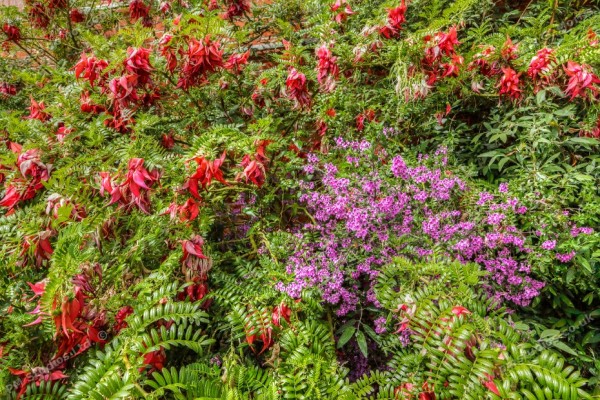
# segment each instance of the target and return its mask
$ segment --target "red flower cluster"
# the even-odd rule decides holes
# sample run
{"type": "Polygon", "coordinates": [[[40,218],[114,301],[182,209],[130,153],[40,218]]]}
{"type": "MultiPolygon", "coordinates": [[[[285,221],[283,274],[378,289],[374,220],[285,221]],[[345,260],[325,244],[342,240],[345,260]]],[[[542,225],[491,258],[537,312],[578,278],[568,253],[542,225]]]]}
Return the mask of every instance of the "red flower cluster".
{"type": "Polygon", "coordinates": [[[82,78],[88,80],[90,84],[93,88],[97,80],[102,87],[106,78],[106,74],[101,74],[108,67],[108,62],[104,60],[98,59],[94,56],[89,57],[83,52],[80,59],[74,67],[75,75],[77,79],[82,78]]]}
{"type": "Polygon", "coordinates": [[[288,92],[288,96],[295,101],[296,105],[301,108],[310,107],[311,101],[308,91],[306,76],[302,73],[298,72],[295,68],[292,67],[289,72],[286,81],[286,85],[288,92]]]}
{"type": "Polygon", "coordinates": [[[508,37],[507,38],[507,39],[503,45],[501,52],[501,56],[506,62],[510,62],[510,61],[515,59],[518,57],[517,52],[518,45],[513,44],[512,40],[508,37]]]}
{"type": "Polygon", "coordinates": [[[440,32],[436,33],[433,38],[427,35],[424,39],[427,43],[433,41],[433,46],[426,48],[425,55],[422,62],[426,67],[426,72],[428,75],[427,85],[432,87],[439,78],[458,75],[459,70],[459,66],[463,64],[463,57],[456,54],[454,47],[460,43],[457,39],[457,32],[455,27],[451,27],[448,33],[440,32]],[[450,62],[442,63],[443,56],[450,57],[450,62]]]}
{"type": "Polygon", "coordinates": [[[35,2],[30,6],[28,14],[33,26],[44,29],[49,25],[50,19],[50,13],[46,9],[46,8],[43,4],[39,2],[35,2]]]}
{"type": "Polygon", "coordinates": [[[406,0],[402,0],[400,5],[397,7],[389,9],[388,12],[387,24],[379,29],[379,33],[383,36],[388,39],[395,37],[399,35],[400,30],[402,30],[402,24],[406,22],[405,15],[407,8],[405,1],[406,0]]]}
{"type": "Polygon", "coordinates": [[[0,98],[3,97],[7,97],[16,95],[17,91],[17,90],[16,86],[9,84],[5,82],[1,82],[3,83],[0,83],[0,98]]]}
{"type": "Polygon", "coordinates": [[[184,63],[181,70],[181,74],[179,79],[178,86],[184,89],[199,85],[205,81],[208,74],[223,66],[222,50],[220,48],[220,43],[211,41],[209,35],[202,40],[191,39],[188,44],[188,49],[184,56],[184,63]]]}
{"type": "Polygon", "coordinates": [[[159,41],[159,50],[161,55],[166,58],[167,64],[167,70],[172,73],[177,66],[177,60],[175,52],[170,43],[173,38],[173,36],[169,34],[165,33],[159,41]]]}
{"type": "MultiPolygon", "coordinates": [[[[208,273],[212,267],[212,261],[203,254],[203,249],[204,241],[201,236],[197,235],[190,240],[184,240],[182,243],[183,252],[182,263],[182,271],[185,275],[186,281],[190,283],[183,291],[178,294],[177,299],[182,301],[188,298],[192,301],[202,300],[208,292],[208,287],[207,283],[208,277],[208,273]]],[[[208,307],[210,303],[205,303],[202,307],[208,307]]]]}
{"type": "Polygon", "coordinates": [[[212,161],[207,160],[204,156],[194,158],[197,164],[196,171],[186,182],[182,188],[189,190],[190,192],[195,198],[200,199],[200,196],[198,192],[199,188],[206,189],[211,183],[213,179],[214,179],[226,185],[227,183],[224,178],[223,173],[220,169],[225,159],[226,153],[225,150],[220,157],[212,161]]]}
{"type": "Polygon", "coordinates": [[[43,101],[38,103],[31,96],[30,101],[30,107],[28,107],[30,114],[24,118],[29,119],[36,119],[42,122],[46,122],[52,118],[51,115],[45,112],[45,106],[43,101]]]}
{"type": "Polygon", "coordinates": [[[476,54],[470,64],[468,69],[471,70],[478,68],[480,73],[486,77],[490,77],[501,73],[501,70],[499,66],[497,61],[490,62],[490,57],[497,50],[492,46],[486,46],[481,52],[476,54]]]}
{"type": "Polygon", "coordinates": [[[259,187],[261,187],[265,182],[265,173],[266,171],[265,164],[269,161],[265,154],[266,148],[271,142],[270,140],[261,140],[256,143],[257,147],[256,153],[252,157],[249,155],[245,155],[242,160],[241,165],[244,169],[241,174],[239,174],[237,178],[239,181],[242,177],[245,179],[246,183],[251,182],[259,187]]]}
{"type": "Polygon", "coordinates": [[[138,48],[133,48],[129,47],[127,51],[128,56],[124,63],[126,71],[136,77],[136,81],[140,86],[144,86],[150,82],[150,76],[153,69],[150,63],[150,50],[142,47],[138,48]]]}
{"type": "Polygon", "coordinates": [[[336,0],[334,4],[330,6],[331,11],[336,12],[343,6],[344,6],[343,10],[338,13],[334,16],[334,20],[338,23],[341,23],[346,20],[348,16],[352,15],[354,13],[347,1],[348,0],[336,0]]]}
{"type": "Polygon", "coordinates": [[[227,10],[223,16],[224,19],[232,20],[236,17],[243,15],[245,13],[250,11],[250,2],[247,0],[227,0],[226,2],[227,10]]]}
{"type": "Polygon", "coordinates": [[[95,275],[101,281],[101,268],[98,264],[92,268],[86,269],[80,274],[73,278],[74,292],[73,298],[66,296],[61,300],[55,297],[52,308],[57,339],[59,343],[56,357],[60,357],[75,350],[74,355],[78,355],[88,349],[92,342],[96,343],[105,344],[107,338],[105,331],[107,324],[105,311],[99,312],[86,301],[93,295],[94,290],[90,282],[95,275]]]}
{"type": "Polygon", "coordinates": [[[317,68],[317,79],[323,91],[328,92],[332,91],[335,87],[337,78],[339,74],[339,68],[337,64],[337,57],[334,57],[329,47],[324,44],[317,50],[318,63],[317,68]]]}
{"type": "Polygon", "coordinates": [[[41,162],[39,149],[30,149],[24,153],[20,154],[17,160],[16,166],[20,170],[22,177],[14,179],[6,189],[5,196],[0,202],[0,206],[9,208],[8,214],[12,213],[15,206],[19,203],[33,198],[39,190],[43,188],[42,181],[47,181],[49,178],[51,165],[47,165],[41,162]]]}
{"type": "Polygon", "coordinates": [[[502,68],[503,75],[498,85],[500,89],[500,95],[506,95],[515,100],[520,98],[522,93],[520,77],[521,73],[516,73],[516,71],[509,67],[502,68]]]}
{"type": "Polygon", "coordinates": [[[64,197],[56,193],[54,193],[48,197],[46,209],[46,215],[52,215],[56,220],[59,216],[59,209],[66,207],[70,207],[71,209],[70,215],[72,219],[76,221],[80,221],[87,216],[84,208],[79,204],[74,204],[71,200],[64,197]]]}
{"type": "Polygon", "coordinates": [[[567,65],[564,69],[566,74],[570,77],[565,93],[570,96],[571,101],[577,97],[588,99],[588,94],[587,90],[591,91],[594,96],[598,93],[598,87],[595,86],[600,83],[600,79],[591,71],[589,66],[584,64],[578,64],[569,60],[567,65]]]}
{"type": "Polygon", "coordinates": [[[128,326],[126,321],[125,320],[129,315],[133,314],[134,310],[131,306],[124,306],[116,313],[115,318],[115,323],[113,326],[113,330],[117,333],[128,326]]]}
{"type": "Polygon", "coordinates": [[[129,162],[127,175],[125,181],[119,185],[114,185],[108,172],[100,172],[101,182],[100,194],[104,195],[105,192],[111,195],[111,200],[109,204],[118,203],[126,208],[136,205],[142,212],[149,213],[148,208],[150,204],[149,195],[150,186],[159,180],[159,174],[157,170],[149,172],[143,167],[144,161],[142,158],[132,158],[129,162]]]}
{"type": "Polygon", "coordinates": [[[242,66],[247,64],[250,53],[251,52],[247,51],[239,55],[238,53],[232,54],[224,64],[223,67],[226,69],[238,74],[242,71],[242,66]]]}
{"type": "Polygon", "coordinates": [[[28,263],[28,257],[31,248],[33,255],[34,263],[37,267],[41,267],[46,261],[50,260],[53,252],[50,242],[53,232],[48,229],[37,234],[25,237],[24,241],[23,241],[19,264],[23,266],[28,263]]]}
{"type": "Polygon", "coordinates": [[[530,63],[528,68],[527,75],[535,81],[540,77],[544,79],[546,83],[550,82],[551,78],[548,74],[550,71],[550,63],[555,60],[554,51],[548,48],[543,48],[537,52],[537,53],[532,59],[530,63]]]}
{"type": "Polygon", "coordinates": [[[105,111],[105,108],[103,106],[92,103],[90,96],[88,91],[83,91],[80,97],[80,110],[85,113],[99,114],[101,112],[105,111]]]}
{"type": "Polygon", "coordinates": [[[20,29],[16,26],[5,23],[2,29],[7,38],[6,41],[11,41],[16,43],[20,41],[21,39],[21,34],[20,29]]]}
{"type": "Polygon", "coordinates": [[[150,11],[150,7],[141,0],[131,0],[129,4],[129,13],[131,21],[136,21],[141,18],[147,21],[150,11]]]}
{"type": "Polygon", "coordinates": [[[192,221],[198,217],[199,211],[199,205],[194,199],[190,198],[182,206],[178,206],[176,202],[171,203],[165,212],[160,215],[164,215],[169,214],[171,219],[175,219],[178,214],[181,221],[192,221]]]}
{"type": "Polygon", "coordinates": [[[71,22],[75,23],[79,23],[84,21],[85,20],[85,16],[82,12],[75,8],[70,10],[69,15],[71,22]]]}
{"type": "Polygon", "coordinates": [[[35,383],[38,387],[42,381],[47,382],[57,381],[69,377],[60,370],[49,371],[47,368],[41,367],[34,368],[30,371],[29,371],[8,367],[8,369],[12,375],[16,376],[20,379],[20,383],[17,392],[16,400],[20,399],[23,394],[25,394],[30,383],[35,383]]]}
{"type": "Polygon", "coordinates": [[[356,118],[356,127],[359,132],[361,132],[364,130],[365,122],[366,121],[372,122],[375,118],[375,114],[374,110],[370,109],[367,110],[359,114],[356,118]]]}

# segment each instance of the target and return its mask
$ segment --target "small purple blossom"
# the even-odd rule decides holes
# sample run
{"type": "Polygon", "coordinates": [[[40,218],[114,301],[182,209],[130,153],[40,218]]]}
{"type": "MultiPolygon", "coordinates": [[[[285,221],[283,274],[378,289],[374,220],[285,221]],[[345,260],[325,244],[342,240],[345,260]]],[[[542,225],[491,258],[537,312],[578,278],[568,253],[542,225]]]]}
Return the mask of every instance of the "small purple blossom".
{"type": "Polygon", "coordinates": [[[556,240],[549,240],[542,243],[541,248],[545,250],[553,250],[556,246],[556,240]]]}

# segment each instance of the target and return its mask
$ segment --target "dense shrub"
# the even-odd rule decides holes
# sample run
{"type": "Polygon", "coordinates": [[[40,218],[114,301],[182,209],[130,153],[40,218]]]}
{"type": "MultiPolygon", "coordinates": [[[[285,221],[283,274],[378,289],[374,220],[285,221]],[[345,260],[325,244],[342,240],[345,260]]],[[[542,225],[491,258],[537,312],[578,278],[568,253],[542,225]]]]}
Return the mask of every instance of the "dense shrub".
{"type": "Polygon", "coordinates": [[[84,0],[28,0],[23,9],[0,8],[0,239],[0,380],[9,398],[586,398],[598,393],[600,238],[599,163],[600,115],[600,13],[592,1],[364,0],[253,1],[239,0],[92,2],[84,0]]]}

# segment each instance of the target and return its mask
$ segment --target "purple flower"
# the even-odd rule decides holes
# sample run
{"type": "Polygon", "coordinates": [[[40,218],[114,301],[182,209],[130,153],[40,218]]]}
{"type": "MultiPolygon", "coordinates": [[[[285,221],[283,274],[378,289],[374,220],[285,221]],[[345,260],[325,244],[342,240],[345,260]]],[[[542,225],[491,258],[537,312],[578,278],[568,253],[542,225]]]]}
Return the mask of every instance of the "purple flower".
{"type": "Polygon", "coordinates": [[[556,259],[563,263],[567,263],[571,261],[574,257],[576,255],[576,251],[572,251],[569,253],[560,254],[562,253],[556,253],[556,259]]]}
{"type": "Polygon", "coordinates": [[[384,317],[379,317],[374,321],[375,325],[375,329],[374,329],[377,334],[382,334],[386,332],[386,318],[384,317]]]}
{"type": "Polygon", "coordinates": [[[500,213],[491,213],[493,214],[489,214],[487,218],[487,223],[491,225],[499,225],[506,217],[504,214],[500,213]]]}
{"type": "Polygon", "coordinates": [[[508,193],[508,184],[506,183],[501,183],[498,188],[499,192],[504,193],[508,193]]]}
{"type": "Polygon", "coordinates": [[[556,240],[549,240],[544,242],[543,242],[541,246],[543,250],[553,250],[556,246],[556,240]]]}

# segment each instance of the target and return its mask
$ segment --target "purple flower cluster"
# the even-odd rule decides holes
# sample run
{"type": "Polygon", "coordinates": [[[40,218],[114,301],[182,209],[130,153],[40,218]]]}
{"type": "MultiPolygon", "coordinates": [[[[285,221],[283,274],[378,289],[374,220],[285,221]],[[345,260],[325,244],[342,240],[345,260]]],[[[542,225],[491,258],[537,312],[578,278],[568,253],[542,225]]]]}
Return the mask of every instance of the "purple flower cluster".
{"type": "MultiPolygon", "coordinates": [[[[527,209],[514,197],[509,197],[508,184],[501,184],[496,195],[488,192],[470,193],[466,183],[446,168],[446,151],[442,149],[432,156],[420,156],[413,168],[400,156],[381,160],[381,149],[377,155],[368,142],[348,142],[338,138],[338,151],[342,151],[345,157],[352,155],[351,167],[339,166],[352,172],[341,174],[333,163],[321,163],[315,154],[308,158],[309,171],[315,171],[314,181],[301,183],[303,192],[300,198],[314,217],[314,222],[304,226],[294,252],[287,260],[286,271],[290,276],[289,280],[277,284],[277,288],[295,298],[299,298],[303,290],[318,290],[324,302],[337,306],[337,314],[343,316],[357,309],[359,305],[379,305],[372,291],[381,267],[392,261],[393,257],[400,256],[426,261],[434,254],[463,262],[476,262],[489,272],[485,286],[489,293],[500,301],[509,301],[519,305],[528,305],[545,284],[531,277],[532,267],[528,261],[529,254],[553,250],[557,243],[548,241],[535,248],[526,234],[514,225],[516,217],[527,213],[527,209]],[[469,196],[479,197],[475,208],[465,208],[463,199],[469,196]]],[[[557,254],[557,258],[564,263],[570,255],[557,254]]],[[[377,330],[384,330],[381,320],[376,320],[377,330]]],[[[577,235],[584,228],[572,231],[577,235]]]]}

